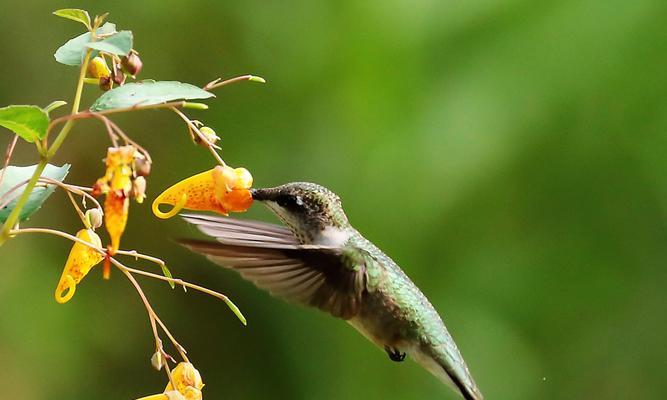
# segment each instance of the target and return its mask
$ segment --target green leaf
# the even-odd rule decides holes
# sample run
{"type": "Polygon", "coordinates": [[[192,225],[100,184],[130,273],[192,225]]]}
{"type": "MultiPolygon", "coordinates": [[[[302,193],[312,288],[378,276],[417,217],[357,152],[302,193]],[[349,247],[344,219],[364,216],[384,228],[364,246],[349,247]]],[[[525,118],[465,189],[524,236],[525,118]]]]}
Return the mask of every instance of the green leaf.
{"type": "Polygon", "coordinates": [[[176,100],[204,99],[216,96],[213,94],[190,84],[173,81],[145,81],[136,83],[129,83],[106,92],[94,102],[90,109],[93,111],[100,111],[137,106],[144,106],[158,104],[176,100]]]}
{"type": "MultiPolygon", "coordinates": [[[[34,172],[37,166],[32,166],[24,167],[8,166],[2,182],[0,185],[0,199],[10,189],[30,178],[34,172]]],[[[49,185],[46,187],[38,187],[34,188],[20,214],[19,220],[22,221],[28,218],[39,209],[44,202],[51,194],[55,189],[55,185],[49,185]]],[[[62,182],[69,171],[70,165],[66,164],[60,167],[48,164],[41,175],[62,182]]],[[[0,210],[0,223],[4,223],[17,203],[18,197],[0,210]]],[[[23,187],[7,195],[12,197],[19,196],[23,191],[23,187]]],[[[2,203],[7,200],[3,198],[2,203]]]]}
{"type": "Polygon", "coordinates": [[[0,109],[0,125],[12,131],[28,142],[33,142],[45,137],[49,122],[48,114],[44,110],[37,106],[29,105],[12,105],[0,109]]]}
{"type": "MultiPolygon", "coordinates": [[[[165,264],[160,264],[162,271],[164,276],[168,278],[173,279],[173,277],[170,271],[165,264]]],[[[169,284],[172,289],[176,288],[175,287],[175,283],[172,281],[168,281],[169,284]]]]}
{"type": "Polygon", "coordinates": [[[75,21],[83,23],[88,29],[91,29],[91,20],[89,15],[87,11],[79,9],[61,9],[53,12],[54,15],[75,21]]]}
{"type": "MultiPolygon", "coordinates": [[[[71,39],[55,51],[54,56],[58,62],[66,65],[75,66],[81,65],[86,53],[88,44],[92,42],[92,37],[90,32],[88,32],[71,39]]],[[[95,32],[99,35],[108,35],[116,32],[116,28],[115,24],[107,22],[95,32]]],[[[96,50],[91,54],[91,58],[96,56],[99,52],[96,50]]]]}
{"type": "Polygon", "coordinates": [[[100,41],[88,43],[86,47],[93,49],[116,55],[127,55],[132,48],[133,42],[133,35],[131,31],[121,31],[100,41]]]}

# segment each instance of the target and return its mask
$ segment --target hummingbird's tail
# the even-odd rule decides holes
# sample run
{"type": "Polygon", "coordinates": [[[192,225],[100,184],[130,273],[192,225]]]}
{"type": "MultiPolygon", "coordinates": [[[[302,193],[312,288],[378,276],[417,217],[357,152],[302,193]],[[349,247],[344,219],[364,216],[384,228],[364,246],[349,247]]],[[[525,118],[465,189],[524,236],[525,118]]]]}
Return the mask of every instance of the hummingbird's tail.
{"type": "Polygon", "coordinates": [[[461,395],[465,400],[483,400],[483,396],[469,372],[467,367],[456,348],[449,348],[446,343],[438,346],[416,351],[412,355],[416,362],[433,374],[444,383],[451,387],[461,395]]]}

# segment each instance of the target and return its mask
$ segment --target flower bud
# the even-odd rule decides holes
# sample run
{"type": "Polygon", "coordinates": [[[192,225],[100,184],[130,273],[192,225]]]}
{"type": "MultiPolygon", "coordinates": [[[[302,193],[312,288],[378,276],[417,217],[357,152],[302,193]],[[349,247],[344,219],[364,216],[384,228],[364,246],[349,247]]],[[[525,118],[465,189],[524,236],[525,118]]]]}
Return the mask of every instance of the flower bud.
{"type": "Polygon", "coordinates": [[[113,86],[113,82],[111,78],[107,76],[108,77],[100,77],[99,80],[99,86],[102,91],[106,91],[111,90],[113,86]]]}
{"type": "Polygon", "coordinates": [[[85,216],[86,221],[89,223],[91,228],[94,229],[98,228],[102,225],[103,221],[103,214],[101,210],[97,208],[93,208],[95,209],[90,209],[86,211],[85,216]]]}
{"type": "MultiPolygon", "coordinates": [[[[220,138],[212,128],[204,126],[205,127],[203,127],[199,129],[202,134],[206,139],[208,143],[213,144],[217,143],[220,139],[220,138]]],[[[207,143],[202,143],[201,138],[197,135],[195,135],[195,140],[196,142],[205,146],[209,146],[208,145],[207,143]]]]}
{"type": "Polygon", "coordinates": [[[111,72],[105,61],[103,57],[98,56],[89,61],[88,67],[88,72],[90,76],[94,78],[98,78],[109,77],[111,72]]]}
{"type": "Polygon", "coordinates": [[[159,350],[155,352],[151,358],[151,363],[154,368],[159,371],[163,368],[164,364],[165,361],[163,356],[159,350]]]}
{"type": "Polygon", "coordinates": [[[136,151],[134,159],[135,167],[135,172],[137,176],[142,176],[144,177],[149,175],[151,171],[151,162],[144,156],[140,153],[136,151]]]}
{"type": "Polygon", "coordinates": [[[121,63],[123,70],[134,77],[139,74],[142,68],[142,62],[138,55],[138,54],[135,50],[131,50],[129,54],[121,58],[121,63]]]}
{"type": "Polygon", "coordinates": [[[113,81],[116,85],[120,86],[124,84],[126,78],[124,72],[123,72],[120,64],[115,61],[114,61],[112,70],[111,75],[113,81]]]}
{"type": "Polygon", "coordinates": [[[143,176],[139,176],[132,181],[132,187],[130,195],[139,203],[143,203],[145,198],[146,182],[145,178],[143,176]]]}

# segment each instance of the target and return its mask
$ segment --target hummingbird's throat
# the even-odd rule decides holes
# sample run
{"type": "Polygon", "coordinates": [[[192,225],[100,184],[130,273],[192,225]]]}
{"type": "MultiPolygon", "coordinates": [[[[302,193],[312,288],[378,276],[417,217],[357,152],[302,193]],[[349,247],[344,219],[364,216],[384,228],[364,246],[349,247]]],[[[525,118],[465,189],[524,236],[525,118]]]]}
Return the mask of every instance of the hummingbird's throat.
{"type": "Polygon", "coordinates": [[[268,208],[275,213],[278,218],[289,228],[301,244],[318,245],[323,246],[338,247],[344,245],[350,237],[352,233],[349,229],[324,224],[322,219],[318,219],[316,223],[309,223],[304,216],[295,215],[271,200],[264,202],[268,208]]]}

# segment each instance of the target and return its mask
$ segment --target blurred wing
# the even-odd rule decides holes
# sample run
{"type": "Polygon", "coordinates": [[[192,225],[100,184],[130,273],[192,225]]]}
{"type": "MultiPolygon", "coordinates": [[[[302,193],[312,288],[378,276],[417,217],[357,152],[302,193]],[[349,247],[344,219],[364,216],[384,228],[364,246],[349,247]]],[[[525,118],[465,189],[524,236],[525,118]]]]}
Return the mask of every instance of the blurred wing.
{"type": "Polygon", "coordinates": [[[227,218],[188,214],[183,216],[185,220],[195,225],[204,233],[216,238],[217,242],[193,240],[183,240],[179,242],[193,251],[203,254],[215,263],[238,271],[241,276],[274,295],[292,301],[316,307],[344,319],[350,319],[358,313],[362,297],[366,291],[366,257],[363,251],[345,250],[329,247],[306,246],[300,245],[289,229],[277,225],[251,221],[235,220],[227,218]]]}

